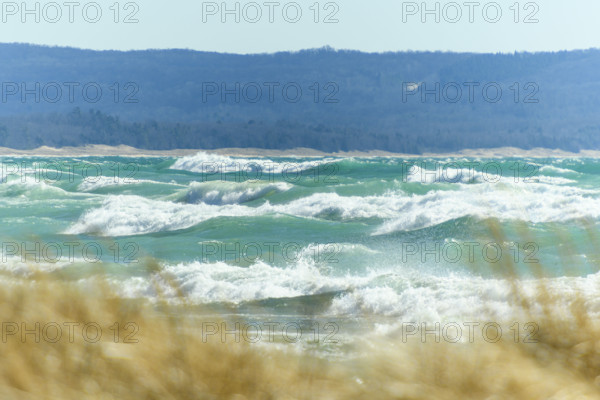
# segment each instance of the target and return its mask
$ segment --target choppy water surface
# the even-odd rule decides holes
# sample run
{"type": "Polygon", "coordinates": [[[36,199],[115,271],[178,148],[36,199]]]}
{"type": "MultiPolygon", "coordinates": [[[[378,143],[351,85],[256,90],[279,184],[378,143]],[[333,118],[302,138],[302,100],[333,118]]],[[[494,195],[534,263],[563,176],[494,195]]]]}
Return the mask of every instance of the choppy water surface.
{"type": "MultiPolygon", "coordinates": [[[[505,278],[516,273],[528,289],[541,280],[558,293],[583,292],[593,309],[597,296],[599,258],[595,246],[600,214],[600,162],[593,159],[496,159],[300,158],[246,159],[203,154],[181,158],[138,158],[104,157],[65,158],[3,157],[0,190],[0,208],[3,280],[25,275],[32,266],[50,271],[63,279],[88,280],[105,273],[124,296],[156,298],[156,273],[146,267],[151,258],[164,268],[162,274],[180,287],[192,302],[216,310],[266,319],[276,316],[290,320],[353,321],[354,326],[373,318],[393,323],[405,321],[452,321],[473,318],[510,318],[510,287],[505,278]]],[[[162,296],[176,296],[166,284],[162,296]]]]}

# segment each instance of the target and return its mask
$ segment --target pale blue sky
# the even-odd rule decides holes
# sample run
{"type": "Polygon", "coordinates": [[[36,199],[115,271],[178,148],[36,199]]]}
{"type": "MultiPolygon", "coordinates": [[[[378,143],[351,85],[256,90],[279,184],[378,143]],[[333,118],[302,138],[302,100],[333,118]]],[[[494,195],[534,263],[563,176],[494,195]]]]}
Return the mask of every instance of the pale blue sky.
{"type": "MultiPolygon", "coordinates": [[[[27,8],[34,11],[30,14],[24,13],[20,2],[1,2],[0,42],[24,42],[95,49],[111,49],[186,48],[198,50],[240,53],[255,53],[305,49],[328,45],[338,49],[352,49],[371,52],[411,50],[428,50],[490,52],[543,51],[600,47],[600,2],[596,0],[495,1],[425,1],[427,8],[433,10],[438,2],[440,22],[435,21],[436,13],[423,15],[421,3],[386,0],[357,1],[353,0],[323,1],[279,1],[261,0],[255,2],[239,1],[239,22],[235,22],[236,14],[222,14],[222,1],[208,2],[190,0],[118,2],[114,0],[91,2],[85,1],[73,2],[68,6],[61,0],[55,3],[42,1],[35,12],[35,1],[25,1],[27,8]],[[98,8],[103,12],[99,22],[93,23],[98,8]],[[498,22],[492,23],[498,9],[503,13],[498,22]],[[293,23],[298,9],[303,13],[298,22],[293,23]],[[137,23],[123,23],[128,14],[137,23]],[[255,23],[251,23],[258,17],[256,4],[263,16],[255,23]],[[115,13],[114,3],[119,4],[120,14],[115,13]],[[333,23],[324,23],[327,15],[333,23]],[[463,16],[458,19],[459,9],[463,16]]],[[[226,0],[227,9],[235,10],[236,1],[226,0]]]]}

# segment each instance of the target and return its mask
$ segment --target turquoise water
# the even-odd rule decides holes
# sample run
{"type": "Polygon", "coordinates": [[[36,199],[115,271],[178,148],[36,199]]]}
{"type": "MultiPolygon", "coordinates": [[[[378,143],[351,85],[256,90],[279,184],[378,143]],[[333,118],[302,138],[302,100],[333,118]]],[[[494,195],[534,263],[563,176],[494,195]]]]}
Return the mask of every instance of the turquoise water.
{"type": "MultiPolygon", "coordinates": [[[[125,296],[155,298],[157,274],[147,268],[150,259],[160,264],[162,273],[177,284],[192,302],[248,314],[322,317],[326,319],[379,317],[405,321],[443,321],[476,317],[498,317],[509,311],[508,289],[503,279],[515,272],[525,283],[545,278],[557,290],[570,291],[574,287],[591,287],[596,283],[599,259],[596,240],[600,210],[600,161],[592,159],[342,158],[295,158],[248,159],[202,154],[180,158],[83,157],[79,158],[1,157],[0,206],[3,279],[26,275],[33,266],[66,279],[86,281],[104,273],[125,296]]],[[[166,283],[161,296],[175,296],[166,283]]]]}

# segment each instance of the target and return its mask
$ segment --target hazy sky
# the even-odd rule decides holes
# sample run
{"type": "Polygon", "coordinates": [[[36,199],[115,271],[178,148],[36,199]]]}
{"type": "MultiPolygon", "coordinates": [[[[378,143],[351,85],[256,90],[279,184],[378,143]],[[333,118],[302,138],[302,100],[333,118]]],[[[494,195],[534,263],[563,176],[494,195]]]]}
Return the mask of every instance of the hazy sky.
{"type": "Polygon", "coordinates": [[[600,2],[596,0],[495,1],[444,1],[408,2],[388,0],[296,1],[226,1],[206,2],[195,0],[145,0],[133,2],[112,0],[95,2],[77,1],[38,2],[25,0],[16,2],[1,2],[0,42],[21,42],[98,49],[188,48],[198,50],[241,53],[269,52],[331,46],[337,49],[353,49],[371,52],[411,50],[439,50],[489,52],[531,51],[577,49],[600,47],[600,2]]]}

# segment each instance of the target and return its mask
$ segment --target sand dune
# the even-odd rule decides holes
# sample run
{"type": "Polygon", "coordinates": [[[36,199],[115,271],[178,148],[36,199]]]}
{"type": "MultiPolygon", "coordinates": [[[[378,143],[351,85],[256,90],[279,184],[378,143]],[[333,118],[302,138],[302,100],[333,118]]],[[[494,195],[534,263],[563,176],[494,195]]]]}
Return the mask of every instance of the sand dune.
{"type": "Polygon", "coordinates": [[[518,157],[546,158],[555,157],[575,157],[600,158],[600,150],[583,150],[578,153],[555,149],[538,148],[527,150],[511,147],[506,147],[486,149],[467,149],[456,152],[442,153],[425,153],[421,155],[396,153],[379,150],[339,152],[330,153],[308,148],[298,148],[286,150],[277,150],[253,148],[225,148],[212,150],[194,149],[154,150],[139,149],[123,145],[117,146],[95,145],[80,147],[53,148],[45,146],[30,150],[20,150],[0,147],[0,156],[11,156],[15,155],[30,156],[80,157],[87,156],[166,157],[177,157],[195,154],[201,151],[217,154],[231,156],[258,157],[394,157],[411,158],[423,156],[428,157],[476,157],[485,158],[518,157]]]}

